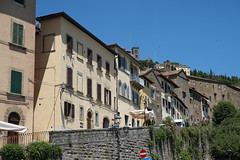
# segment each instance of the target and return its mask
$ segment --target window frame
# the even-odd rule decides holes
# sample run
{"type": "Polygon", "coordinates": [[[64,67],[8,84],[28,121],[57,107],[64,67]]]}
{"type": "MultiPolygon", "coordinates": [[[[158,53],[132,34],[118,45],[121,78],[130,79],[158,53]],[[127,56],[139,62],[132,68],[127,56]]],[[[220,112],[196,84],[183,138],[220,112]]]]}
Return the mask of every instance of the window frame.
{"type": "Polygon", "coordinates": [[[97,101],[101,102],[102,96],[102,88],[101,84],[98,84],[97,82],[97,101]],[[100,89],[100,90],[99,91],[99,89],[100,89]]]}
{"type": "Polygon", "coordinates": [[[102,58],[98,53],[97,55],[97,69],[101,71],[102,69],[102,58]]]}
{"type": "Polygon", "coordinates": [[[80,104],[79,109],[79,120],[82,121],[84,120],[84,106],[81,106],[80,104]],[[81,111],[81,109],[82,109],[82,110],[81,111]]]}
{"type": "Polygon", "coordinates": [[[84,51],[84,49],[83,44],[78,41],[77,42],[77,57],[81,59],[83,59],[84,51]],[[79,51],[80,49],[79,48],[79,44],[82,48],[81,52],[82,52],[80,55],[79,51]]]}
{"type": "Polygon", "coordinates": [[[87,48],[87,63],[90,65],[92,65],[93,57],[93,51],[89,48],[87,48]]]}
{"type": "Polygon", "coordinates": [[[64,101],[64,115],[67,119],[67,117],[74,119],[75,117],[75,105],[67,101],[64,101]]]}
{"type": "Polygon", "coordinates": [[[110,90],[106,88],[104,90],[104,104],[108,106],[111,106],[112,104],[112,100],[111,99],[112,95],[111,94],[111,90],[110,90]]]}
{"type": "Polygon", "coordinates": [[[110,76],[110,64],[107,60],[105,63],[106,75],[110,76]]]}
{"type": "Polygon", "coordinates": [[[55,48],[55,38],[56,34],[54,33],[50,33],[52,34],[43,35],[43,39],[42,48],[42,52],[44,53],[51,52],[55,52],[56,51],[55,48]],[[47,49],[45,52],[45,44],[44,46],[45,42],[45,38],[47,37],[51,37],[49,36],[54,36],[53,39],[54,39],[53,44],[53,49],[54,47],[53,51],[52,49],[48,51],[47,49]]]}
{"type": "Polygon", "coordinates": [[[81,93],[83,93],[83,74],[82,73],[78,71],[77,74],[77,91],[81,93]],[[79,81],[78,77],[81,76],[82,78],[81,88],[80,86],[79,88],[79,81]],[[79,89],[80,87],[81,89],[82,90],[79,89]]]}
{"type": "Polygon", "coordinates": [[[67,47],[66,51],[72,53],[73,49],[73,37],[68,34],[66,34],[66,43],[67,47]],[[70,41],[68,41],[68,38],[70,38],[70,41]],[[72,39],[72,43],[71,41],[72,39]]]}
{"type": "Polygon", "coordinates": [[[92,79],[91,78],[87,78],[87,97],[93,98],[92,97],[92,79]]]}
{"type": "Polygon", "coordinates": [[[15,0],[13,0],[13,3],[19,6],[24,7],[25,7],[25,0],[22,0],[23,2],[24,3],[20,3],[15,0]]]}
{"type": "Polygon", "coordinates": [[[18,46],[24,47],[25,45],[25,25],[22,23],[15,20],[12,20],[11,27],[11,43],[18,46]],[[19,38],[19,31],[17,27],[17,38],[16,36],[17,41],[16,39],[17,42],[14,42],[14,29],[15,31],[14,27],[14,23],[17,25],[22,26],[22,44],[19,44],[18,40],[19,38]]]}
{"type": "MultiPolygon", "coordinates": [[[[23,83],[23,72],[21,71],[16,70],[12,69],[10,75],[10,93],[21,95],[22,95],[23,83]],[[15,92],[16,89],[17,91],[16,87],[13,86],[17,86],[15,85],[11,85],[13,84],[13,80],[16,80],[16,78],[13,78],[13,72],[20,73],[21,75],[20,80],[21,78],[21,82],[19,82],[20,88],[20,92],[15,92]]],[[[17,87],[18,88],[19,88],[19,86],[17,87]]]]}

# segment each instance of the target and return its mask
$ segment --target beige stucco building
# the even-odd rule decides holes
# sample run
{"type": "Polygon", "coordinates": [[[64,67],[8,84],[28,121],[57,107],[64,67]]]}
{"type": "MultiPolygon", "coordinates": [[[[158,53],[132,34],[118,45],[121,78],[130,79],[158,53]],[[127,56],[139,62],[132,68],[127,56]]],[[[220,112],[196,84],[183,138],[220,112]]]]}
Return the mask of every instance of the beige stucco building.
{"type": "MultiPolygon", "coordinates": [[[[1,57],[0,60],[1,66],[0,73],[1,77],[0,94],[0,121],[3,121],[26,126],[28,128],[28,132],[32,132],[33,119],[32,115],[33,111],[34,82],[34,67],[35,33],[35,0],[28,1],[20,0],[0,0],[0,20],[1,24],[0,35],[0,53],[1,57]]],[[[13,134],[9,132],[8,135],[13,134]]]]}
{"type": "Polygon", "coordinates": [[[36,81],[35,90],[35,98],[34,127],[36,131],[43,130],[51,130],[82,129],[89,129],[106,128],[110,126],[116,110],[116,87],[115,52],[108,48],[108,46],[70,17],[63,12],[53,14],[36,18],[41,23],[41,27],[37,33],[36,44],[36,54],[35,77],[36,81]]]}
{"type": "Polygon", "coordinates": [[[118,54],[117,67],[118,65],[118,78],[117,82],[118,86],[117,85],[118,95],[118,111],[120,114],[121,120],[120,127],[128,126],[133,127],[141,126],[141,119],[137,119],[132,117],[129,112],[136,110],[140,110],[140,99],[139,90],[144,88],[144,81],[139,76],[139,72],[140,72],[139,68],[141,64],[138,60],[139,53],[138,55],[139,48],[137,47],[133,47],[132,49],[132,53],[122,48],[117,44],[115,43],[108,46],[111,48],[118,54]]]}

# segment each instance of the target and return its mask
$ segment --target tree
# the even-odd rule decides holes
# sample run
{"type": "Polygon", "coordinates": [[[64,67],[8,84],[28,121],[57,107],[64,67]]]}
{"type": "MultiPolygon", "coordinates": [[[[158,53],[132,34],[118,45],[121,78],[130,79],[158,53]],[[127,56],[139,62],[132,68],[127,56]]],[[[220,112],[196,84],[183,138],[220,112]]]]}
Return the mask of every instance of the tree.
{"type": "Polygon", "coordinates": [[[237,112],[237,110],[231,102],[224,101],[220,101],[218,104],[213,107],[213,117],[212,119],[216,126],[217,125],[221,124],[221,123],[224,119],[231,118],[235,117],[235,116],[237,112]]]}
{"type": "Polygon", "coordinates": [[[218,160],[225,160],[231,157],[232,160],[236,160],[240,159],[240,133],[240,122],[239,124],[240,119],[239,117],[235,117],[233,118],[229,118],[222,121],[222,123],[215,128],[213,130],[211,134],[210,141],[210,147],[211,153],[214,158],[218,160]]]}

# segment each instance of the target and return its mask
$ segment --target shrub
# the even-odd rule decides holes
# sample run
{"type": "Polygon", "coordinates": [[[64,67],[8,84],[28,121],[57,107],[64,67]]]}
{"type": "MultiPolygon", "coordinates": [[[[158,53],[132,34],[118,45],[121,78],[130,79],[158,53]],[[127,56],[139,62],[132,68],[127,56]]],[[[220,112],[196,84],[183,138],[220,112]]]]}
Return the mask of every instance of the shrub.
{"type": "Polygon", "coordinates": [[[24,148],[16,144],[6,144],[8,145],[4,145],[1,149],[0,151],[2,155],[2,160],[16,160],[25,159],[26,155],[25,157],[25,153],[24,148]]]}

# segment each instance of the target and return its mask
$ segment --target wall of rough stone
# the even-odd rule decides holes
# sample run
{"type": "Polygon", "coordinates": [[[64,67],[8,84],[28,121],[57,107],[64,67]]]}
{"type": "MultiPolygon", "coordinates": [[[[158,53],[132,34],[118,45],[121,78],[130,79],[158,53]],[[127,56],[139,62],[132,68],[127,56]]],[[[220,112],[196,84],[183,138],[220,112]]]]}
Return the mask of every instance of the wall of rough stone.
{"type": "MultiPolygon", "coordinates": [[[[164,140],[157,144],[154,141],[154,145],[151,147],[149,147],[149,143],[151,139],[149,129],[148,127],[143,127],[139,128],[130,128],[110,129],[88,130],[61,131],[59,131],[50,133],[51,140],[52,144],[62,146],[63,150],[63,160],[126,160],[141,160],[139,153],[141,149],[145,149],[147,152],[147,157],[151,158],[151,153],[158,156],[162,160],[172,160],[174,156],[173,152],[174,150],[174,143],[169,139],[164,140]]],[[[210,160],[209,156],[207,155],[207,151],[202,151],[205,154],[203,158],[205,160],[210,160]]],[[[201,153],[202,148],[203,147],[199,146],[201,153]]]]}
{"type": "Polygon", "coordinates": [[[65,131],[51,132],[51,140],[54,145],[59,145],[63,147],[63,159],[66,160],[112,160],[117,159],[126,160],[141,159],[139,153],[141,149],[145,149],[148,153],[147,156],[150,157],[150,151],[148,147],[148,142],[150,138],[149,136],[149,132],[148,128],[131,128],[125,129],[121,128],[122,129],[111,129],[89,130],[83,130],[65,131]]]}

